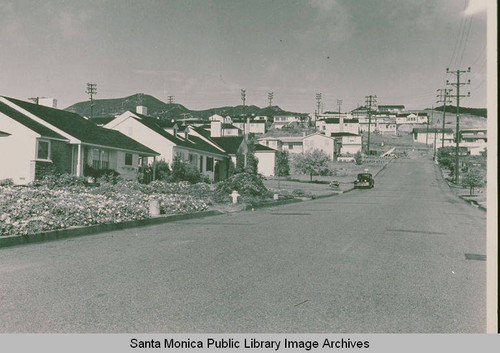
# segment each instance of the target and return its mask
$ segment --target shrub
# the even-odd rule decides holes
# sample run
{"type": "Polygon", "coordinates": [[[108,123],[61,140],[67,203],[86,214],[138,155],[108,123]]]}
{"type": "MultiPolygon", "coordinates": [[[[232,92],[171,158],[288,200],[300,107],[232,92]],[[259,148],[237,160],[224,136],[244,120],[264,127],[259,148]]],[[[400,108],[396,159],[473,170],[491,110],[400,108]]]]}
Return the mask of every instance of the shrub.
{"type": "Polygon", "coordinates": [[[248,173],[238,173],[226,180],[219,182],[216,186],[215,194],[214,196],[216,201],[229,201],[229,195],[235,190],[242,196],[256,196],[262,198],[267,198],[271,196],[269,192],[263,183],[261,178],[256,175],[248,173]]]}
{"type": "Polygon", "coordinates": [[[357,165],[361,165],[363,162],[362,155],[360,151],[358,151],[355,155],[354,157],[355,161],[356,166],[357,165]]]}
{"type": "Polygon", "coordinates": [[[277,176],[289,176],[290,174],[289,158],[288,151],[277,151],[276,153],[275,174],[277,176]]]}
{"type": "Polygon", "coordinates": [[[175,182],[183,181],[187,181],[191,183],[209,182],[209,179],[201,173],[195,165],[189,163],[185,163],[179,155],[176,155],[173,160],[172,166],[172,170],[168,181],[175,182]]]}
{"type": "Polygon", "coordinates": [[[2,179],[4,180],[0,180],[0,187],[5,186],[13,186],[14,184],[13,180],[11,179],[2,179]]]}

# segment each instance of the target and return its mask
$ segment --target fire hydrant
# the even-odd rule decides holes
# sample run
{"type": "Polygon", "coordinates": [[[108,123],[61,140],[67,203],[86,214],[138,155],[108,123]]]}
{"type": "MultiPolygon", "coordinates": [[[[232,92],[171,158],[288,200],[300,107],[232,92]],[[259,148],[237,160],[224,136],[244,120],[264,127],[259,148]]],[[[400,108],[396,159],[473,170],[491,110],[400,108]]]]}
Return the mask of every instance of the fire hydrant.
{"type": "Polygon", "coordinates": [[[236,190],[233,190],[232,194],[229,195],[233,198],[232,199],[233,204],[237,203],[238,197],[241,196],[236,190]]]}

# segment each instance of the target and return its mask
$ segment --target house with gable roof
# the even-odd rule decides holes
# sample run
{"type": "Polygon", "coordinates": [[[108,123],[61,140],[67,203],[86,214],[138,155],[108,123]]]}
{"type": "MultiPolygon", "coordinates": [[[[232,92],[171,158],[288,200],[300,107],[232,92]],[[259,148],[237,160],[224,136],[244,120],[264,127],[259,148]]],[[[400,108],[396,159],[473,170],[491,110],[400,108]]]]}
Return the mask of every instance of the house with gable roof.
{"type": "Polygon", "coordinates": [[[17,184],[27,184],[33,181],[45,171],[49,169],[61,173],[66,173],[85,177],[89,166],[95,169],[112,169],[118,172],[123,179],[136,180],[141,159],[149,157],[153,158],[157,156],[157,152],[117,131],[109,130],[98,126],[77,114],[16,99],[0,96],[0,125],[5,134],[0,140],[0,179],[11,179],[17,184]]]}
{"type": "MultiPolygon", "coordinates": [[[[182,160],[196,166],[200,172],[214,181],[218,181],[227,178],[229,166],[229,155],[220,147],[213,143],[212,144],[195,131],[202,128],[187,125],[179,132],[176,123],[172,127],[172,134],[161,127],[158,120],[152,117],[135,112],[126,111],[111,122],[105,125],[105,128],[119,131],[133,139],[155,150],[160,154],[159,159],[163,160],[171,166],[175,155],[181,156],[182,160]]],[[[213,123],[221,123],[217,121],[213,123]]]]}

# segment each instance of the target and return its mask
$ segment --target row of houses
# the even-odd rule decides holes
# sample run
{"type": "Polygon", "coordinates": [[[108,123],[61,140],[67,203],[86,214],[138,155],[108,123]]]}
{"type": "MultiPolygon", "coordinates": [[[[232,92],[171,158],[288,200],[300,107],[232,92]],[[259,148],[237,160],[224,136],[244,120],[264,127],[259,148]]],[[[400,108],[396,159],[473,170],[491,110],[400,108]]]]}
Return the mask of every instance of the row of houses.
{"type": "MultiPolygon", "coordinates": [[[[125,179],[134,180],[143,167],[149,164],[155,165],[157,160],[163,160],[171,165],[175,155],[181,156],[182,160],[195,166],[202,173],[214,181],[222,180],[228,177],[231,162],[235,164],[237,154],[246,154],[248,150],[248,136],[240,133],[228,135],[223,122],[214,121],[199,126],[186,124],[179,126],[175,123],[167,124],[147,115],[147,110],[140,106],[135,112],[127,111],[111,119],[101,120],[98,124],[77,114],[7,97],[0,97],[0,175],[0,179],[11,179],[17,184],[29,184],[48,167],[60,173],[67,173],[77,176],[86,176],[87,169],[114,169],[125,179]]],[[[258,172],[267,175],[274,175],[275,150],[264,146],[259,146],[254,153],[259,161],[258,172]]]]}

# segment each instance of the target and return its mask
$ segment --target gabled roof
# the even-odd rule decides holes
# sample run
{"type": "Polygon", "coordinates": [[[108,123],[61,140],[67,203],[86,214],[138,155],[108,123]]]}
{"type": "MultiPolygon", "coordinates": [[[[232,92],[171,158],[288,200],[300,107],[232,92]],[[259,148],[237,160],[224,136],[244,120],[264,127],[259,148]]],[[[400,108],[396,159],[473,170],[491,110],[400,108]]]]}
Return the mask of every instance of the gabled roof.
{"type": "MultiPolygon", "coordinates": [[[[81,141],[82,143],[133,151],[155,155],[159,154],[151,149],[128,137],[117,131],[107,129],[98,126],[77,114],[31,103],[11,98],[3,97],[12,103],[34,115],[52,126],[81,141]]],[[[42,124],[36,122],[31,118],[26,115],[27,120],[22,124],[28,127],[42,124]]],[[[50,130],[56,136],[63,137],[45,125],[45,129],[50,130]]]]}
{"type": "MultiPolygon", "coordinates": [[[[215,153],[215,154],[224,155],[224,153],[219,150],[208,143],[199,137],[188,134],[188,139],[186,140],[183,133],[179,133],[175,136],[166,131],[158,125],[157,119],[133,112],[128,112],[130,113],[130,117],[147,127],[158,134],[167,139],[176,145],[181,147],[185,147],[206,152],[215,153]]],[[[186,129],[190,129],[187,126],[186,129]]]]}
{"type": "Polygon", "coordinates": [[[43,137],[60,139],[67,140],[67,139],[59,134],[39,123],[33,120],[27,116],[1,102],[0,103],[0,113],[2,113],[33,131],[43,137]]]}
{"type": "Polygon", "coordinates": [[[259,144],[255,144],[255,151],[264,152],[275,152],[278,151],[274,149],[264,145],[259,144]]]}
{"type": "Polygon", "coordinates": [[[223,149],[229,154],[236,154],[239,148],[244,140],[244,136],[232,136],[228,137],[212,137],[211,139],[219,146],[223,149]]]}
{"type": "Polygon", "coordinates": [[[88,120],[93,123],[97,125],[105,125],[115,119],[114,115],[113,117],[99,117],[89,118],[88,120]]]}

